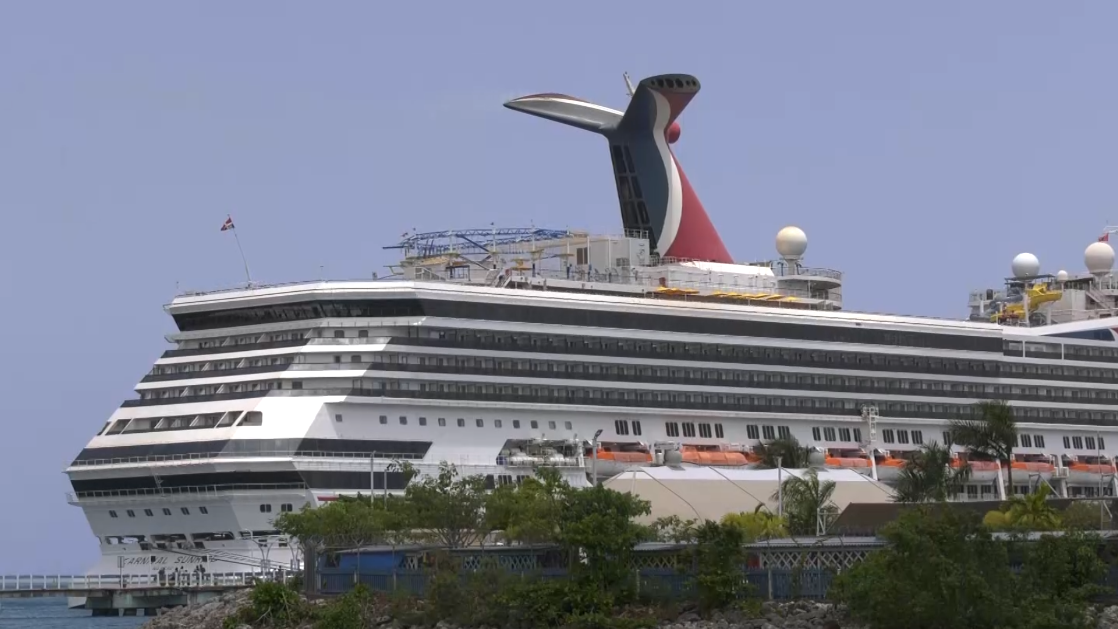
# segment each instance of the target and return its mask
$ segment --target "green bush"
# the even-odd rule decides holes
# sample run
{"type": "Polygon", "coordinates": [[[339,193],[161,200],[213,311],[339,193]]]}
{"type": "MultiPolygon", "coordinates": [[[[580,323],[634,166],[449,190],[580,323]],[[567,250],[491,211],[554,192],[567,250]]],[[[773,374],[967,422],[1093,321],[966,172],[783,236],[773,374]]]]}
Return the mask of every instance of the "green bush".
{"type": "Polygon", "coordinates": [[[270,582],[260,582],[253,588],[248,605],[241,608],[232,616],[226,618],[222,625],[228,629],[233,628],[241,624],[248,624],[254,627],[270,627],[281,628],[296,624],[308,618],[309,609],[297,591],[285,584],[270,582]]]}

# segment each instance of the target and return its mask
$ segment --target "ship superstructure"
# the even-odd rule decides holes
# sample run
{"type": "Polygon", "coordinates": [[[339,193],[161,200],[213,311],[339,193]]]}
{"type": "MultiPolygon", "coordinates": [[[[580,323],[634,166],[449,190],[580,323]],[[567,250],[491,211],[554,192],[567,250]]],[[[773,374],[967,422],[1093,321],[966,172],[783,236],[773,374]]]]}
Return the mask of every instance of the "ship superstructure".
{"type": "MultiPolygon", "coordinates": [[[[392,278],[360,281],[321,281],[178,295],[166,308],[179,330],[167,338],[172,344],[71,465],[72,502],[82,508],[104,551],[100,573],[195,569],[218,573],[298,562],[290,543],[273,531],[274,516],[346,494],[401,491],[405,481],[392,462],[406,459],[424,473],[447,461],[495,486],[528,476],[539,465],[555,466],[575,486],[657,460],[665,450],[679,450],[686,464],[743,467],[758,464],[756,446],[789,435],[820,450],[829,466],[854,468],[888,482],[921,444],[944,440],[951,419],[972,416],[976,402],[1005,399],[1013,406],[1021,428],[1011,490],[1024,493],[1044,481],[1065,495],[1114,494],[1118,421],[1118,347],[1104,318],[1033,327],[999,325],[987,307],[971,322],[844,311],[841,272],[805,265],[807,237],[793,226],[777,234],[775,261],[734,264],[669,149],[679,134],[678,113],[699,88],[694,76],[665,75],[640,81],[625,113],[553,93],[513,100],[507,106],[605,135],[617,180],[624,232],[615,236],[536,228],[463,230],[410,234],[393,247],[403,253],[392,278]]],[[[973,479],[959,498],[994,498],[1005,469],[960,453],[955,464],[971,466],[973,479]]],[[[1020,289],[1040,295],[1035,279],[1020,289]]]]}

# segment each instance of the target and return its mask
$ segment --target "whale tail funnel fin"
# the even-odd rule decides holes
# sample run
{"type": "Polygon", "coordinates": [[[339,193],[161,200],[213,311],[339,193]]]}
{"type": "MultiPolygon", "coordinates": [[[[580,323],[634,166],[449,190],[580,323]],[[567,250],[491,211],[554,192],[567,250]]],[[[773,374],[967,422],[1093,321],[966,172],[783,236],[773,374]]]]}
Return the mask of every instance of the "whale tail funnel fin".
{"type": "Polygon", "coordinates": [[[732,263],[731,257],[678,163],[669,145],[679,138],[680,128],[676,120],[700,89],[699,81],[691,75],[667,74],[642,79],[635,87],[627,109],[622,112],[562,94],[538,94],[515,99],[504,104],[508,108],[601,134],[608,140],[623,225],[626,231],[640,231],[648,235],[654,252],[664,257],[732,263]]]}

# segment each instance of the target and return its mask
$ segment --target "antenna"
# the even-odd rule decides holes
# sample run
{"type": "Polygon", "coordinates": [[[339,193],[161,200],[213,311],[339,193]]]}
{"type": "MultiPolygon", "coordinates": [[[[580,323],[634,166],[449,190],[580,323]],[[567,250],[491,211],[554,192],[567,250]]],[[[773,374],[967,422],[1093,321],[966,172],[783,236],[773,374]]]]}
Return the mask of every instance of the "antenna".
{"type": "Polygon", "coordinates": [[[635,91],[628,73],[624,71],[623,76],[627,90],[627,94],[630,98],[634,95],[635,91]]]}

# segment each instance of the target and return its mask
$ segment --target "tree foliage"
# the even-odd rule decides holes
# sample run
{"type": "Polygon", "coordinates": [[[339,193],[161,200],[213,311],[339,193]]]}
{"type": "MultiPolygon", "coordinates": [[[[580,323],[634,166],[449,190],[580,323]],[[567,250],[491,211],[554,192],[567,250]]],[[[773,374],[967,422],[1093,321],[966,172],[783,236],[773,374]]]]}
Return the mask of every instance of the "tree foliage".
{"type": "Polygon", "coordinates": [[[1042,484],[1037,491],[1025,496],[1014,496],[1002,505],[999,510],[987,513],[983,521],[986,526],[992,530],[1049,531],[1060,529],[1063,525],[1061,514],[1048,501],[1052,489],[1046,484],[1042,484]]]}
{"type": "Polygon", "coordinates": [[[1017,428],[1011,407],[1003,401],[987,401],[977,404],[977,419],[959,419],[951,421],[951,436],[956,443],[966,448],[969,452],[990,458],[1002,464],[1007,469],[1007,485],[1012,488],[1012,458],[1014,447],[1017,441],[1017,428]]]}
{"type": "Polygon", "coordinates": [[[637,524],[634,519],[650,514],[650,503],[631,494],[617,492],[600,485],[591,488],[567,492],[567,498],[558,516],[556,541],[571,555],[580,556],[580,561],[573,564],[575,574],[593,581],[605,589],[614,588],[627,578],[633,549],[638,544],[655,538],[651,527],[637,524]]]}
{"type": "Polygon", "coordinates": [[[931,442],[922,446],[903,467],[897,480],[893,501],[906,503],[945,502],[952,496],[960,493],[970,476],[970,469],[966,466],[951,468],[952,456],[950,444],[942,445],[936,442],[931,442]]]}
{"type": "Polygon", "coordinates": [[[765,444],[757,445],[757,452],[761,459],[757,467],[775,469],[779,467],[794,469],[803,469],[809,467],[809,456],[812,449],[801,445],[795,437],[790,436],[778,438],[765,444]]]}
{"type": "Polygon", "coordinates": [[[945,507],[924,507],[903,513],[900,518],[881,531],[888,546],[868,556],[866,560],[837,577],[831,593],[836,600],[846,604],[854,618],[877,629],[1034,629],[1064,627],[1071,629],[1085,629],[1087,621],[1084,613],[1088,599],[1099,591],[1096,585],[1106,568],[1096,553],[1097,540],[1078,533],[1043,536],[1037,541],[995,539],[991,532],[974,515],[945,507]],[[1015,563],[1022,566],[1017,574],[1010,567],[1015,563]]]}
{"type": "Polygon", "coordinates": [[[745,543],[751,543],[757,541],[784,537],[788,536],[788,520],[766,510],[764,505],[760,505],[751,513],[742,512],[725,514],[721,520],[721,525],[734,527],[741,530],[745,543]]]}
{"type": "Polygon", "coordinates": [[[781,485],[782,491],[773,493],[772,500],[782,499],[789,532],[794,535],[813,535],[825,533],[827,525],[837,516],[838,510],[832,499],[836,486],[834,481],[821,481],[815,469],[809,469],[800,476],[792,474],[781,485]]]}

